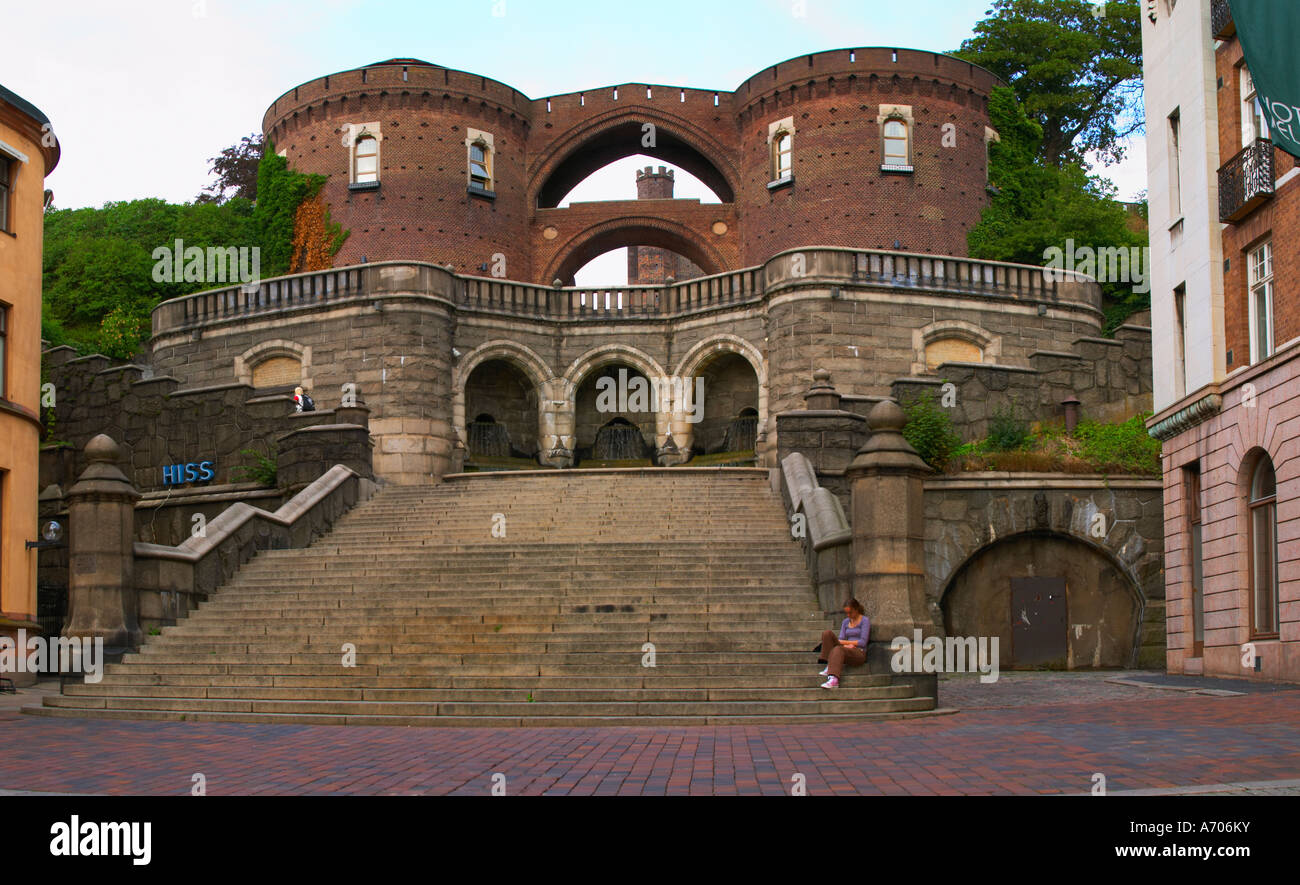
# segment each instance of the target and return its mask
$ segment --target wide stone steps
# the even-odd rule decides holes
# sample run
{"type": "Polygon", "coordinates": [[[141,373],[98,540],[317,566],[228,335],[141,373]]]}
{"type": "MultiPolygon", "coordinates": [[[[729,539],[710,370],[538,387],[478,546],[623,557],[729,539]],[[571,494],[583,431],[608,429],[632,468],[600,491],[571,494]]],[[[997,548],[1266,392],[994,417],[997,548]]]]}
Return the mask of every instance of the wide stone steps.
{"type": "Polygon", "coordinates": [[[341,518],[331,532],[308,549],[263,551],[188,618],[149,637],[139,652],[107,666],[100,684],[71,684],[33,711],[46,715],[141,719],[420,726],[594,726],[795,723],[905,718],[935,713],[935,701],[884,675],[850,670],[840,690],[822,691],[814,649],[821,631],[839,619],[820,611],[798,546],[764,469],[712,471],[609,471],[560,476],[554,473],[457,477],[437,486],[388,488],[341,518]],[[491,537],[495,515],[505,515],[506,537],[491,537]],[[654,666],[647,666],[645,643],[653,644],[654,666]]]}

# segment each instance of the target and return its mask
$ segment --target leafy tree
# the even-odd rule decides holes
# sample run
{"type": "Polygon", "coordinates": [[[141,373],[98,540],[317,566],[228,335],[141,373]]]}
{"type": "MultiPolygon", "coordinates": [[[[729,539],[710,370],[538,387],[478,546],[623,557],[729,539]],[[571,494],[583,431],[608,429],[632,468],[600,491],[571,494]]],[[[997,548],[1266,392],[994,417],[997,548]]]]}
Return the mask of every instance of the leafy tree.
{"type": "Polygon", "coordinates": [[[211,168],[209,173],[217,176],[217,180],[203,190],[196,198],[195,203],[222,203],[231,198],[239,198],[252,201],[256,199],[257,193],[259,164],[263,154],[264,144],[262,134],[254,133],[242,138],[238,144],[223,149],[218,157],[210,158],[211,168]]]}
{"type": "MultiPolygon", "coordinates": [[[[1071,159],[1057,166],[1042,158],[1040,125],[1029,117],[1012,90],[1003,86],[993,91],[989,103],[991,124],[1002,139],[990,145],[990,180],[996,189],[978,224],[968,233],[968,246],[972,257],[990,260],[1043,265],[1049,248],[1064,249],[1070,239],[1080,247],[1140,248],[1148,244],[1144,231],[1133,229],[1129,209],[1115,199],[1115,189],[1108,180],[1088,173],[1080,163],[1071,159]]],[[[1102,282],[1107,332],[1112,330],[1128,316],[1149,306],[1149,293],[1134,293],[1130,283],[1102,282]]]]}
{"type": "MultiPolygon", "coordinates": [[[[261,250],[260,274],[270,276],[288,272],[293,244],[295,214],[303,202],[316,194],[326,178],[301,174],[288,168],[286,160],[271,153],[258,163],[258,202],[237,195],[177,205],[158,199],[111,202],[98,209],[48,210],[45,214],[43,337],[55,344],[65,344],[119,358],[130,358],[149,334],[149,312],[161,301],[197,291],[207,286],[181,280],[175,267],[173,281],[154,279],[155,249],[173,250],[177,239],[186,247],[257,248],[261,250]]],[[[324,224],[331,256],[347,235],[325,215],[324,224]]]]}
{"type": "Polygon", "coordinates": [[[1091,0],[995,0],[988,17],[975,26],[974,33],[954,55],[990,70],[1011,85],[1028,114],[1042,129],[1041,155],[1049,164],[1059,166],[1095,150],[1107,165],[1123,159],[1122,139],[1143,130],[1140,0],[1111,0],[1103,6],[1091,0]]]}

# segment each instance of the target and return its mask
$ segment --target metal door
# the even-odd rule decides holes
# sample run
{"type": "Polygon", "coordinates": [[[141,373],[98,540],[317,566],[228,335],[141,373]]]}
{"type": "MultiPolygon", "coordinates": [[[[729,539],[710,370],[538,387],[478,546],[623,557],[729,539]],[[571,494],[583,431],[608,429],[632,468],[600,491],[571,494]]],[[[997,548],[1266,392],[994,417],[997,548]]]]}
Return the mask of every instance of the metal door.
{"type": "Polygon", "coordinates": [[[1025,668],[1042,667],[1057,667],[1064,669],[1067,665],[1067,617],[1066,580],[1062,577],[1026,577],[1011,578],[1012,666],[1025,668]]]}

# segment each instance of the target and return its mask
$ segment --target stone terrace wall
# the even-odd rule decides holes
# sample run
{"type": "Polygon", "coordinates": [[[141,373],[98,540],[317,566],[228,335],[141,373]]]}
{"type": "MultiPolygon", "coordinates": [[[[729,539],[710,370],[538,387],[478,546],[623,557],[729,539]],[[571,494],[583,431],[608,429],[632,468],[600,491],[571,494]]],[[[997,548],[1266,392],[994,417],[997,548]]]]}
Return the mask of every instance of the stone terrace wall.
{"type": "Polygon", "coordinates": [[[124,453],[124,471],[141,491],[164,488],[162,466],[212,460],[215,467],[214,485],[231,481],[231,467],[254,463],[242,450],[251,449],[270,455],[284,435],[304,427],[331,424],[367,425],[366,407],[295,413],[290,396],[257,396],[250,385],[235,383],[183,390],[179,380],[169,376],[145,377],[147,368],[133,365],[112,367],[108,359],[98,355],[76,358],[70,348],[57,348],[45,353],[50,380],[55,386],[53,437],[72,446],[55,448],[42,458],[41,488],[57,483],[65,492],[85,467],[81,455],[89,439],[102,432],[119,441],[124,453]]]}

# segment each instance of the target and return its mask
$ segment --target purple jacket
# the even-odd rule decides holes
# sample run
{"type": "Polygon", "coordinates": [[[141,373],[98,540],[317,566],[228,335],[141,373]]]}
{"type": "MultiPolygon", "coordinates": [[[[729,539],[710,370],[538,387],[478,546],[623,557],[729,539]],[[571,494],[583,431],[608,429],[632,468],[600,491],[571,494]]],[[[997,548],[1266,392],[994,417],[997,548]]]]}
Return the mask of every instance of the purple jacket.
{"type": "Polygon", "coordinates": [[[845,618],[840,628],[839,639],[846,641],[857,640],[858,644],[856,647],[865,651],[869,637],[870,623],[869,618],[863,615],[857,627],[851,626],[849,618],[845,618]]]}

